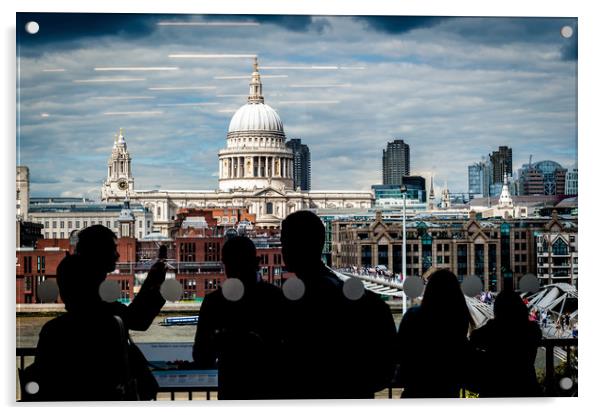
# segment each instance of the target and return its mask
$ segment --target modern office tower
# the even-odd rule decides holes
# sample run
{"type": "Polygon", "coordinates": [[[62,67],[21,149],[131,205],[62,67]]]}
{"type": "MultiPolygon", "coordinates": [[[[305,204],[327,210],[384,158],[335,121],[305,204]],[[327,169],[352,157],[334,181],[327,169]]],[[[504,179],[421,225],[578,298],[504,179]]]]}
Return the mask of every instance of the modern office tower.
{"type": "MultiPolygon", "coordinates": [[[[406,187],[406,205],[414,209],[422,209],[426,208],[426,198],[427,194],[425,186],[425,181],[424,177],[418,176],[403,176],[403,183],[406,187]]],[[[383,207],[401,207],[403,204],[403,194],[399,185],[383,185],[372,185],[372,189],[374,193],[376,205],[383,207]]]]}
{"type": "Polygon", "coordinates": [[[492,152],[489,156],[490,161],[492,166],[492,184],[500,183],[504,183],[504,174],[512,175],[513,170],[512,165],[512,149],[506,146],[500,146],[498,150],[492,152]]]}
{"type": "Polygon", "coordinates": [[[468,191],[470,195],[482,194],[483,184],[483,174],[481,163],[477,163],[468,166],[468,191]]]}
{"type": "Polygon", "coordinates": [[[301,143],[301,139],[292,139],[286,142],[286,146],[293,151],[293,173],[294,189],[300,188],[301,190],[308,191],[311,189],[311,160],[310,151],[307,145],[301,143]]]}
{"type": "Polygon", "coordinates": [[[399,185],[403,182],[402,177],[410,174],[410,150],[409,145],[402,140],[396,140],[387,143],[387,148],[383,150],[383,169],[382,167],[383,184],[399,185]]]}
{"type": "Polygon", "coordinates": [[[563,168],[559,163],[549,160],[545,160],[529,165],[524,165],[520,174],[520,183],[521,195],[561,195],[566,194],[566,188],[567,169],[563,168]]]}
{"type": "Polygon", "coordinates": [[[404,176],[402,179],[402,184],[406,185],[407,193],[408,197],[414,199],[418,200],[422,203],[426,203],[426,193],[425,178],[421,176],[404,176]]]}
{"type": "Polygon", "coordinates": [[[565,195],[578,195],[578,168],[574,168],[566,172],[565,185],[565,195]]]}
{"type": "Polygon", "coordinates": [[[484,160],[468,166],[468,190],[469,198],[471,199],[475,197],[488,197],[490,194],[490,185],[492,185],[492,165],[490,161],[484,159],[484,160]]]}
{"type": "MultiPolygon", "coordinates": [[[[559,194],[556,189],[558,170],[564,170],[560,164],[554,161],[549,160],[545,160],[535,163],[534,162],[534,167],[542,173],[544,181],[544,194],[548,195],[552,195],[559,194]]],[[[564,186],[564,179],[563,181],[563,188],[564,186]]],[[[565,190],[563,189],[557,189],[560,190],[565,190]]]]}

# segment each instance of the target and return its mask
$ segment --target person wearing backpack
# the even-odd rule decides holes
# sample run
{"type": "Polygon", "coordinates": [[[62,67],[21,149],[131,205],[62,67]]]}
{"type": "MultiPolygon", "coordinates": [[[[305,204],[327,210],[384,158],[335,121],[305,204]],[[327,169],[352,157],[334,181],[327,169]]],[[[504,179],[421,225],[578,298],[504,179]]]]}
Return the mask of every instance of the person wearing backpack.
{"type": "Polygon", "coordinates": [[[115,268],[118,257],[114,233],[104,226],[96,225],[80,231],[75,255],[66,256],[57,267],[57,282],[61,298],[65,305],[66,313],[47,322],[40,332],[34,364],[22,373],[28,380],[36,382],[40,388],[37,393],[26,396],[24,400],[61,401],[83,401],[146,400],[155,398],[158,387],[145,358],[129,337],[128,330],[146,330],[160,310],[165,301],[159,292],[160,286],[165,277],[165,265],[161,260],[154,264],[138,294],[129,306],[116,302],[103,301],[99,292],[100,285],[115,268]]]}

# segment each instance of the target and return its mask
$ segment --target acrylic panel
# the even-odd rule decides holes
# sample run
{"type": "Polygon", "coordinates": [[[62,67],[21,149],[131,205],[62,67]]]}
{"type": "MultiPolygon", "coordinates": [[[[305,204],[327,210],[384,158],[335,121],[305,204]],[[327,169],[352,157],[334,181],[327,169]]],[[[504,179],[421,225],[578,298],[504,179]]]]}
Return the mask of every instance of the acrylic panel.
{"type": "Polygon", "coordinates": [[[578,309],[577,17],[500,17],[17,13],[16,296],[17,400],[357,399],[577,396],[578,309]]]}

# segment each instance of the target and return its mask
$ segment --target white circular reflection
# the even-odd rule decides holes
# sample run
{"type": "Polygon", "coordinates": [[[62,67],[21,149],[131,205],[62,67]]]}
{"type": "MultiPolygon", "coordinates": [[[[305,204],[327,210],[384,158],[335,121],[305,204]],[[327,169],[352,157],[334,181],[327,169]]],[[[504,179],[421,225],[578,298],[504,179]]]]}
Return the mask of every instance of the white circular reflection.
{"type": "Polygon", "coordinates": [[[47,279],[37,286],[37,295],[40,302],[45,303],[54,303],[58,299],[59,291],[58,286],[55,279],[47,279]]]}
{"type": "Polygon", "coordinates": [[[482,292],[483,288],[483,284],[480,278],[476,276],[469,276],[463,279],[461,286],[462,290],[466,296],[470,297],[474,297],[478,295],[482,292]]]}
{"type": "Polygon", "coordinates": [[[305,286],[302,280],[296,277],[291,277],[285,282],[282,288],[284,296],[288,299],[292,301],[298,300],[302,298],[305,292],[305,286]]]}
{"type": "Polygon", "coordinates": [[[424,290],[425,286],[423,279],[419,277],[415,276],[409,276],[404,279],[403,284],[403,290],[406,295],[411,298],[415,298],[421,296],[424,290]]]}
{"type": "Polygon", "coordinates": [[[167,279],[161,284],[160,291],[163,298],[167,301],[175,302],[180,300],[182,296],[183,290],[182,284],[178,280],[174,279],[167,279]]]}
{"type": "Polygon", "coordinates": [[[34,395],[38,393],[40,388],[38,383],[36,382],[33,381],[29,382],[25,385],[25,389],[26,393],[31,394],[29,395],[34,395]]]}
{"type": "Polygon", "coordinates": [[[222,285],[222,291],[223,295],[227,300],[235,302],[241,299],[244,293],[244,286],[241,280],[236,278],[228,278],[222,285]]]}
{"type": "Polygon", "coordinates": [[[346,298],[353,301],[360,299],[364,294],[365,291],[364,286],[361,280],[357,278],[349,278],[344,282],[343,289],[343,293],[346,298]]]}
{"type": "Polygon", "coordinates": [[[572,379],[568,377],[563,377],[565,378],[560,379],[559,384],[560,388],[564,390],[568,390],[572,388],[573,386],[573,381],[572,379]]]}
{"type": "Polygon", "coordinates": [[[563,26],[561,29],[561,34],[564,38],[568,38],[572,37],[573,33],[573,28],[570,26],[563,26]]]}
{"type": "Polygon", "coordinates": [[[538,278],[532,274],[526,274],[519,280],[519,292],[529,292],[534,293],[538,291],[540,287],[540,283],[538,278]]]}
{"type": "Polygon", "coordinates": [[[39,25],[38,23],[34,21],[31,21],[27,23],[26,22],[25,29],[29,34],[34,34],[38,33],[39,29],[39,25]]]}
{"type": "Polygon", "coordinates": [[[120,298],[121,290],[118,282],[110,280],[104,280],[99,287],[99,294],[101,299],[106,302],[113,302],[120,298]]]}

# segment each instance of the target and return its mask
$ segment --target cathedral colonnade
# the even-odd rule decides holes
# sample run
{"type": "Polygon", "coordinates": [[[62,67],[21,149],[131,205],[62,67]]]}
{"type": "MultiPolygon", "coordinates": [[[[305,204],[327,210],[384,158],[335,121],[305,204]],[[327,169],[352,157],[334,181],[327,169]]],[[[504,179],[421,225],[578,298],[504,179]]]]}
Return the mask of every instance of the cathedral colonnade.
{"type": "Polygon", "coordinates": [[[278,156],[254,155],[252,156],[223,156],[220,158],[219,171],[219,177],[223,179],[244,178],[284,178],[291,179],[293,176],[293,158],[278,156]]]}

